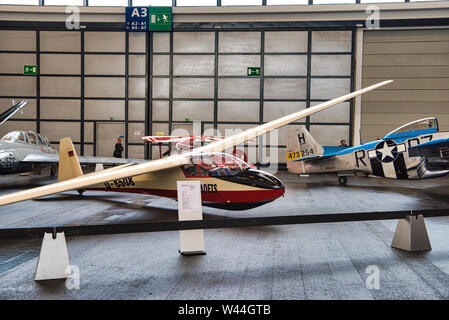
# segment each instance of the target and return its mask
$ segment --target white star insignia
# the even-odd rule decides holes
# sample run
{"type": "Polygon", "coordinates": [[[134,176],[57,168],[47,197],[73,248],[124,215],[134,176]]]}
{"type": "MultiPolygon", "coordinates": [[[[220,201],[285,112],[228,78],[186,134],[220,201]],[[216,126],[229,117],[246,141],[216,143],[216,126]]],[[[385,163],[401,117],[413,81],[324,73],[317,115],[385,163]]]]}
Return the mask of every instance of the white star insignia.
{"type": "Polygon", "coordinates": [[[397,146],[396,145],[389,147],[387,143],[384,143],[384,144],[383,148],[378,150],[378,151],[382,153],[382,157],[381,161],[384,161],[386,157],[391,157],[393,159],[395,158],[392,153],[393,149],[397,146]]]}

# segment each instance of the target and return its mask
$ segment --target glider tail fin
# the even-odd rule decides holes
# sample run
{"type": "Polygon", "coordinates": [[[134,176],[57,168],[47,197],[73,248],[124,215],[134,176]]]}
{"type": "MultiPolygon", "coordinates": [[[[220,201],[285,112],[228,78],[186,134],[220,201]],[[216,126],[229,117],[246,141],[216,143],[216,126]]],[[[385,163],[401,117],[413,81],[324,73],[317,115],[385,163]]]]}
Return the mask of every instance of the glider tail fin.
{"type": "Polygon", "coordinates": [[[59,157],[58,180],[59,182],[74,178],[83,175],[83,172],[80,165],[77,154],[72,142],[71,138],[68,137],[60,139],[59,153],[59,157]]]}
{"type": "Polygon", "coordinates": [[[298,128],[292,128],[287,131],[287,162],[303,158],[309,157],[320,156],[324,154],[324,149],[311,135],[308,131],[305,126],[302,126],[298,128]]]}

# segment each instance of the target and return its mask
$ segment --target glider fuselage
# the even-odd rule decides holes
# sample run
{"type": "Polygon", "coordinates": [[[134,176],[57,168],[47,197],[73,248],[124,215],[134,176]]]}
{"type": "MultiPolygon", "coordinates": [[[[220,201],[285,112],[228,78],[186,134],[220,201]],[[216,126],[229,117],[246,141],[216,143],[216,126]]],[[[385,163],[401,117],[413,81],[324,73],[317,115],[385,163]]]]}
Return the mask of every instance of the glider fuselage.
{"type": "Polygon", "coordinates": [[[246,169],[241,172],[234,175],[213,176],[201,175],[189,175],[184,168],[178,167],[160,171],[127,178],[119,179],[107,182],[89,187],[88,190],[99,190],[103,191],[135,193],[153,195],[174,199],[177,199],[177,181],[199,180],[201,184],[201,190],[202,204],[206,206],[230,210],[244,210],[256,207],[272,201],[283,195],[285,191],[284,186],[280,180],[274,176],[266,172],[252,169],[246,169]]]}

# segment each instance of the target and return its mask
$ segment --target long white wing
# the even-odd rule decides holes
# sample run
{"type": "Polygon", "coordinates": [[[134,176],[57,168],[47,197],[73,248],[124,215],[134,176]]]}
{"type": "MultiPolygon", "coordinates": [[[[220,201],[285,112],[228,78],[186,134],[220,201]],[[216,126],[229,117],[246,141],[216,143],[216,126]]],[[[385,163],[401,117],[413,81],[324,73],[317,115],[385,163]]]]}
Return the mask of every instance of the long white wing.
{"type": "Polygon", "coordinates": [[[60,182],[9,194],[0,197],[0,205],[4,205],[53,194],[71,190],[81,189],[94,184],[101,183],[126,177],[139,175],[154,171],[166,169],[183,165],[189,163],[189,158],[182,155],[175,155],[170,157],[129,166],[119,169],[110,171],[106,170],[75,178],[60,182]]]}
{"type": "Polygon", "coordinates": [[[6,195],[0,197],[0,205],[4,205],[70,190],[82,189],[91,185],[127,177],[134,176],[180,166],[189,163],[191,155],[203,152],[219,152],[280,127],[289,123],[300,119],[330,107],[351,98],[392,82],[392,80],[388,80],[368,87],[304,110],[297,112],[248,130],[241,133],[219,141],[214,142],[199,148],[190,153],[175,155],[165,158],[125,167],[120,169],[109,171],[103,171],[48,185],[18,192],[6,195]]]}
{"type": "Polygon", "coordinates": [[[214,142],[194,150],[195,153],[218,152],[222,151],[256,137],[295,121],[303,118],[342,102],[380,87],[393,82],[393,80],[388,80],[348,94],[300,111],[285,116],[267,123],[247,130],[219,141],[214,142]]]}

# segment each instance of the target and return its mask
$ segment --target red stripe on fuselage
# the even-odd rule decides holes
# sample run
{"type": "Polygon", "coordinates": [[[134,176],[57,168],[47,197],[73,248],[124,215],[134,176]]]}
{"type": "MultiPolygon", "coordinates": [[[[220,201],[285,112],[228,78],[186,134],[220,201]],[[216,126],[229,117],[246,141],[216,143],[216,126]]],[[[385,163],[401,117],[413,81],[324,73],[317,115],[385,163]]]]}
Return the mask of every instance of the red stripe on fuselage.
{"type": "MultiPolygon", "coordinates": [[[[249,190],[222,191],[214,192],[201,192],[202,200],[203,202],[224,203],[247,203],[271,201],[283,195],[285,191],[285,187],[280,189],[271,189],[249,190]]],[[[115,192],[135,193],[153,195],[169,198],[177,199],[177,191],[175,190],[156,189],[134,188],[111,188],[107,189],[101,188],[89,188],[86,190],[93,190],[115,192]]]]}

